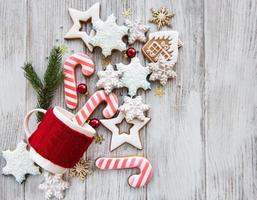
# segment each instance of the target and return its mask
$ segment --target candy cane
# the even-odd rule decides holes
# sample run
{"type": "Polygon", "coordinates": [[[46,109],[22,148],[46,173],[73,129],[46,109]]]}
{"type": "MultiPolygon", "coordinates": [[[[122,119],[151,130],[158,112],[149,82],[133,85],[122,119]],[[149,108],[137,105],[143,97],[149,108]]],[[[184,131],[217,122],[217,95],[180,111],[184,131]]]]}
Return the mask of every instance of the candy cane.
{"type": "Polygon", "coordinates": [[[127,157],[120,157],[114,158],[102,157],[97,159],[95,163],[96,167],[103,170],[111,169],[109,170],[121,169],[134,168],[138,168],[140,171],[140,173],[136,175],[133,175],[128,178],[128,182],[131,187],[137,188],[145,186],[151,179],[153,172],[152,166],[151,166],[150,162],[146,158],[138,156],[131,156],[127,157]]]}
{"type": "Polygon", "coordinates": [[[117,96],[113,93],[111,93],[108,95],[103,91],[105,90],[99,90],[94,93],[86,103],[78,112],[73,118],[72,120],[79,125],[83,125],[89,117],[94,111],[98,106],[100,104],[105,101],[107,104],[103,111],[103,116],[106,118],[110,118],[114,116],[117,111],[118,107],[118,100],[117,96]]]}
{"type": "Polygon", "coordinates": [[[64,63],[64,86],[65,96],[65,100],[67,107],[71,109],[75,109],[77,107],[78,101],[77,93],[76,88],[76,79],[75,70],[76,66],[80,64],[82,67],[82,72],[85,76],[89,76],[93,74],[95,70],[95,66],[91,58],[88,56],[82,53],[76,53],[68,57],[68,58],[64,63]]]}

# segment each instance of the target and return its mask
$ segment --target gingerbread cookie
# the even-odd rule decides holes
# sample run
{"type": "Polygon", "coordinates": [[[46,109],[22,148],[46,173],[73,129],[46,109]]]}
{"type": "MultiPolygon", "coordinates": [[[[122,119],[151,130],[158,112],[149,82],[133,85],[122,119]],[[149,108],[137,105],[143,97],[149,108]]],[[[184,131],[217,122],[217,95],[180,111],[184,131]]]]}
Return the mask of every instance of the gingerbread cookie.
{"type": "Polygon", "coordinates": [[[139,170],[139,174],[135,175],[131,175],[128,179],[128,184],[132,187],[137,188],[145,186],[149,183],[152,177],[153,173],[153,169],[149,160],[143,157],[139,156],[129,156],[125,157],[101,157],[97,159],[96,159],[95,163],[96,167],[102,170],[108,170],[127,169],[138,168],[139,170]]]}
{"type": "Polygon", "coordinates": [[[157,62],[160,56],[162,56],[167,60],[172,60],[174,64],[175,63],[177,62],[178,53],[178,49],[181,45],[182,47],[182,43],[179,39],[179,33],[176,31],[161,31],[159,32],[150,33],[149,35],[149,39],[146,44],[142,47],[142,51],[146,58],[150,60],[152,62],[157,62]]]}
{"type": "Polygon", "coordinates": [[[129,124],[133,124],[132,128],[131,128],[129,133],[120,133],[120,131],[117,125],[121,123],[125,118],[125,116],[121,111],[116,118],[100,120],[101,124],[111,131],[112,136],[111,141],[110,150],[112,151],[114,150],[125,143],[127,143],[139,149],[142,149],[142,146],[139,135],[139,132],[150,120],[151,119],[146,117],[143,121],[142,121],[135,119],[130,121],[129,124]]]}
{"type": "Polygon", "coordinates": [[[99,3],[95,3],[94,5],[90,7],[87,11],[81,11],[71,8],[69,8],[69,13],[72,19],[73,23],[74,23],[72,27],[66,34],[64,38],[67,39],[74,39],[79,38],[83,40],[83,41],[90,51],[94,50],[93,49],[93,46],[89,44],[89,40],[90,36],[94,35],[96,33],[93,31],[92,30],[89,36],[85,31],[81,31],[82,27],[81,21],[86,23],[91,17],[91,22],[93,23],[97,20],[99,20],[99,17],[100,5],[99,3]]]}

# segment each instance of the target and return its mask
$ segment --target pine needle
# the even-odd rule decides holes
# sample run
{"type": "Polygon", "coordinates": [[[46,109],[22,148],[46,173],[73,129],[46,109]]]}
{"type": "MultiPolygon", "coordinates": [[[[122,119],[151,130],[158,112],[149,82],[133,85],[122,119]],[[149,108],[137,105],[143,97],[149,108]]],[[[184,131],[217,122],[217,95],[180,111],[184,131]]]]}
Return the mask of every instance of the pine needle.
{"type": "MultiPolygon", "coordinates": [[[[32,63],[25,63],[23,68],[22,68],[24,71],[24,75],[26,78],[31,84],[37,93],[37,106],[38,108],[42,108],[47,110],[51,105],[53,100],[54,94],[57,89],[62,82],[64,77],[62,70],[61,64],[62,60],[62,55],[65,53],[63,49],[63,46],[58,46],[60,47],[55,47],[51,50],[47,67],[42,80],[39,78],[32,65],[32,63]]],[[[43,114],[38,112],[37,116],[37,120],[40,121],[42,120],[43,114]]]]}

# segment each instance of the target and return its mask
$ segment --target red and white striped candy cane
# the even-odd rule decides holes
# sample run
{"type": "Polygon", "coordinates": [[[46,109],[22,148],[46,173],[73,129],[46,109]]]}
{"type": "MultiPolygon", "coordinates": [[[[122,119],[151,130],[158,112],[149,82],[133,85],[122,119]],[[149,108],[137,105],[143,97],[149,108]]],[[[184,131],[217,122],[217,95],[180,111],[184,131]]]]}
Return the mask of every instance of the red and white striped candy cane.
{"type": "Polygon", "coordinates": [[[91,58],[88,56],[82,53],[75,53],[67,58],[67,59],[64,63],[64,71],[63,69],[64,75],[64,86],[65,96],[65,100],[67,107],[71,109],[75,109],[77,107],[78,101],[76,86],[76,79],[75,70],[76,66],[80,64],[82,67],[82,72],[85,76],[89,76],[93,74],[95,70],[95,66],[91,58]]]}
{"type": "Polygon", "coordinates": [[[118,100],[117,96],[113,93],[111,93],[108,95],[103,91],[105,90],[99,90],[94,93],[86,103],[75,115],[72,120],[74,122],[81,126],[86,122],[89,117],[94,111],[98,106],[100,104],[103,102],[106,102],[107,104],[102,113],[105,118],[110,118],[114,116],[117,111],[118,107],[118,100]]]}
{"type": "Polygon", "coordinates": [[[152,166],[151,166],[150,162],[146,158],[138,156],[130,156],[128,157],[119,157],[115,158],[103,157],[97,159],[95,163],[96,167],[103,170],[107,170],[109,169],[113,170],[117,169],[138,168],[140,171],[140,173],[136,175],[133,175],[128,178],[128,182],[131,187],[137,188],[145,186],[151,179],[153,172],[152,166]]]}

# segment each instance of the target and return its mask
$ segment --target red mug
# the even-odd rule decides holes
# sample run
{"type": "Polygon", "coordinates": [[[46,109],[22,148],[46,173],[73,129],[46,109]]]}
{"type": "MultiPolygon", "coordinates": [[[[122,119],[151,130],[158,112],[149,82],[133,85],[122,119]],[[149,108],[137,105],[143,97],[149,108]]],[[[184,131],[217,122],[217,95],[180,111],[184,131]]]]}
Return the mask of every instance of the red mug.
{"type": "Polygon", "coordinates": [[[94,138],[95,131],[90,125],[86,124],[83,127],[76,124],[71,120],[74,116],[73,114],[60,107],[57,106],[48,110],[40,109],[34,109],[29,112],[26,116],[24,120],[24,128],[28,139],[28,143],[30,147],[30,151],[29,152],[32,159],[36,163],[44,169],[48,171],[56,174],[60,174],[64,173],[68,169],[74,167],[76,163],[80,160],[84,153],[92,142],[94,138]],[[30,131],[28,127],[29,120],[31,116],[35,112],[42,112],[45,114],[42,120],[38,125],[37,129],[32,133],[30,131]]]}

